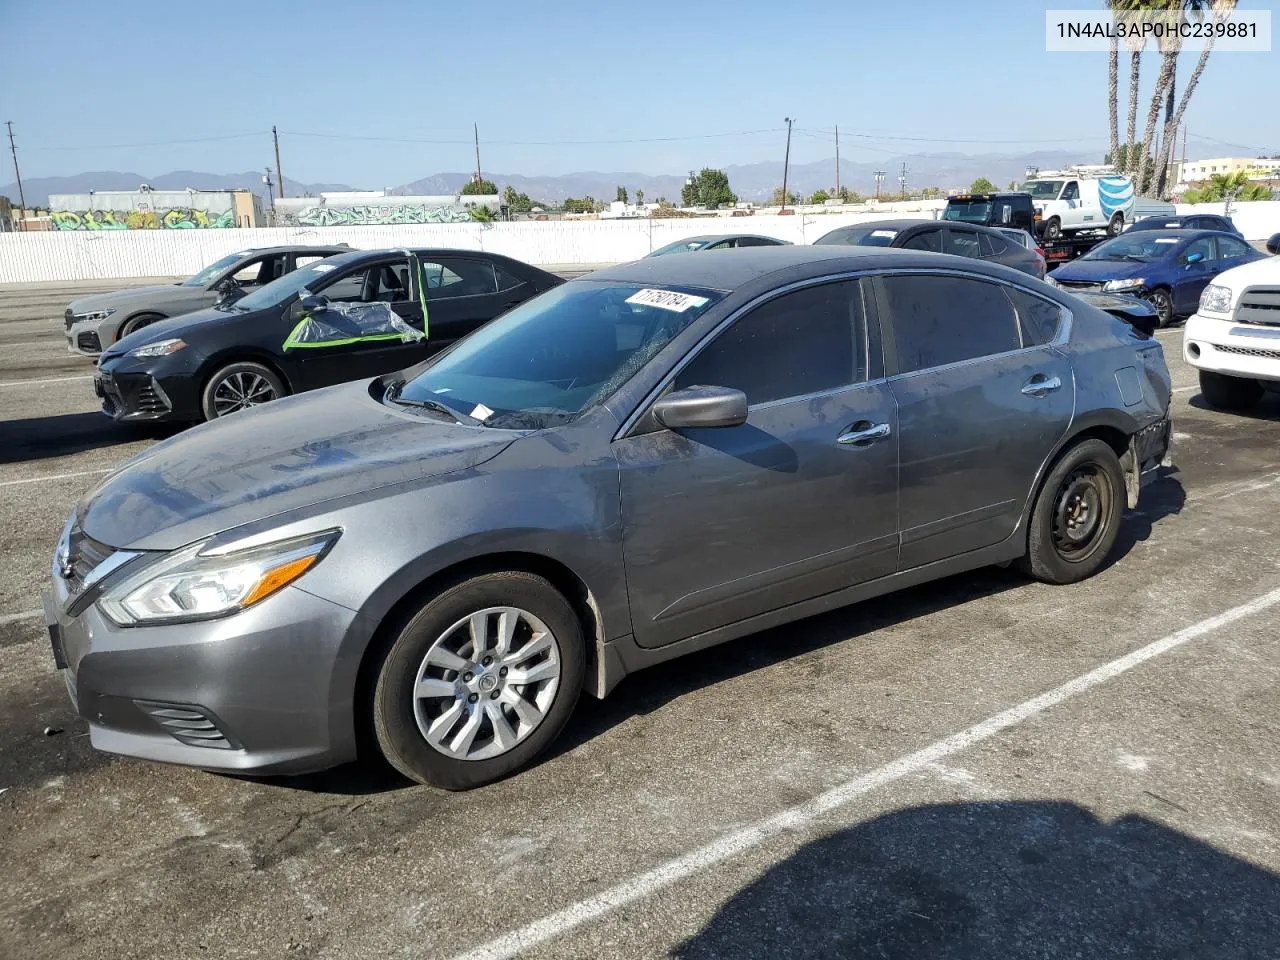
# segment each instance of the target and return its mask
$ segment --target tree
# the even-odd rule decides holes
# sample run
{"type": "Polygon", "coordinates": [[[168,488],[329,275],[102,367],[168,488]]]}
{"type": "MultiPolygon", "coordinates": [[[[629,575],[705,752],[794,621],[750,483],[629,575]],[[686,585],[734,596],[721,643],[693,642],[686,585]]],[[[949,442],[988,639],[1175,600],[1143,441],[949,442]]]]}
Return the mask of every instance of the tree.
{"type": "Polygon", "coordinates": [[[638,188],[635,192],[635,201],[637,206],[642,206],[644,202],[644,191],[638,188]]]}
{"type": "Polygon", "coordinates": [[[683,206],[704,206],[709,209],[715,209],[721,206],[732,206],[737,202],[737,198],[730,188],[727,176],[723,171],[710,168],[704,168],[684,185],[681,194],[681,202],[683,206]]]}
{"type": "Polygon", "coordinates": [[[477,204],[468,208],[468,210],[471,220],[483,223],[491,223],[496,219],[493,211],[489,206],[477,204]]]}
{"type": "Polygon", "coordinates": [[[969,189],[969,193],[992,193],[998,191],[996,185],[986,177],[979,177],[973,181],[969,189]]]}
{"type": "Polygon", "coordinates": [[[1249,171],[1239,171],[1233,174],[1212,174],[1209,180],[1199,187],[1187,191],[1183,194],[1182,202],[1194,204],[1199,203],[1220,202],[1227,199],[1239,202],[1244,201],[1270,200],[1272,192],[1270,187],[1262,183],[1254,183],[1249,180],[1249,171]]]}
{"type": "Polygon", "coordinates": [[[516,192],[514,188],[508,185],[502,192],[503,203],[511,213],[529,213],[534,206],[541,205],[534,201],[526,194],[516,192]]]}
{"type": "MultiPolygon", "coordinates": [[[[1136,131],[1141,61],[1141,56],[1147,42],[1145,33],[1133,31],[1126,36],[1126,45],[1130,52],[1130,69],[1126,143],[1131,144],[1136,142],[1136,131]]],[[[1119,10],[1121,14],[1120,20],[1124,20],[1126,12],[1139,10],[1144,4],[1141,0],[1118,0],[1113,6],[1113,10],[1119,10]]],[[[1129,170],[1131,167],[1121,166],[1121,170],[1129,170]]]]}
{"type": "Polygon", "coordinates": [[[849,204],[859,204],[865,202],[865,198],[857,192],[851,190],[847,187],[842,186],[839,192],[839,196],[842,202],[849,204]]]}
{"type": "MultiPolygon", "coordinates": [[[[771,204],[781,206],[783,203],[783,191],[781,186],[774,188],[770,201],[771,204]]],[[[788,190],[786,196],[785,204],[794,205],[801,203],[801,197],[795,192],[788,190]]]]}
{"type": "Polygon", "coordinates": [[[1010,191],[1014,191],[1018,189],[1019,185],[1018,181],[1016,179],[1010,181],[1007,188],[1010,191]]]}
{"type": "Polygon", "coordinates": [[[502,190],[502,204],[513,211],[518,199],[518,194],[512,186],[508,185],[502,190]]]}
{"type": "Polygon", "coordinates": [[[1117,170],[1124,171],[1134,170],[1139,166],[1141,156],[1145,152],[1143,142],[1120,144],[1117,154],[1107,153],[1104,158],[1104,162],[1115,166],[1117,170]]]}
{"type": "Polygon", "coordinates": [[[625,186],[620,185],[616,187],[616,201],[619,201],[625,204],[629,202],[628,197],[628,192],[625,186]]]}
{"type": "Polygon", "coordinates": [[[941,188],[934,186],[923,188],[922,195],[922,199],[936,199],[942,196],[941,188]]]}
{"type": "Polygon", "coordinates": [[[830,196],[825,190],[820,189],[815,191],[810,198],[809,202],[816,205],[826,203],[830,196]]]}
{"type": "Polygon", "coordinates": [[[495,195],[499,192],[495,183],[482,178],[478,180],[471,180],[463,186],[460,192],[463,195],[495,195]]]}

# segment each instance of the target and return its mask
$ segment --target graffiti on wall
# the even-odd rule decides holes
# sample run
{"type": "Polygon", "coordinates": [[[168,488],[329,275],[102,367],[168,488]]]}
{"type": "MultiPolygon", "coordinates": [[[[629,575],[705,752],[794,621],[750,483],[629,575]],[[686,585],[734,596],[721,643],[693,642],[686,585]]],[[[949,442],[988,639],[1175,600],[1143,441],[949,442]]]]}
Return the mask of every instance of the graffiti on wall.
{"type": "Polygon", "coordinates": [[[89,210],[77,211],[63,210],[50,212],[54,229],[63,231],[86,230],[191,229],[231,228],[236,226],[233,212],[212,213],[208,211],[192,208],[172,208],[164,211],[144,210],[89,210]]]}
{"type": "Polygon", "coordinates": [[[471,218],[467,209],[461,206],[426,206],[419,204],[379,204],[375,205],[340,206],[312,206],[301,209],[297,213],[278,211],[280,224],[286,226],[347,226],[425,224],[470,222],[471,218]]]}

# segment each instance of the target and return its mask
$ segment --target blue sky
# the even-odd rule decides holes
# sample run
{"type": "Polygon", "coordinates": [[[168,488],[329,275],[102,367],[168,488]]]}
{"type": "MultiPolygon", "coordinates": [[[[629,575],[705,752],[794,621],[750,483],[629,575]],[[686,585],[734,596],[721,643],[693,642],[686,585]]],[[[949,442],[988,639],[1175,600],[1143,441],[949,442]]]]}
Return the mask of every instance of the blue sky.
{"type": "MultiPolygon", "coordinates": [[[[840,2],[609,2],[573,0],[474,3],[315,0],[299,4],[224,0],[214,5],[132,0],[0,0],[0,34],[7,39],[0,63],[0,120],[14,120],[25,178],[112,168],[152,175],[180,168],[226,173],[273,165],[269,129],[274,122],[282,132],[283,167],[291,179],[389,187],[436,172],[472,168],[471,122],[479,122],[485,170],[547,176],[590,169],[658,173],[782,158],[784,115],[797,118],[793,161],[820,160],[834,153],[824,134],[839,122],[842,157],[867,162],[907,152],[1013,152],[1040,147],[1078,148],[1082,160],[1099,159],[1106,140],[1106,54],[1044,54],[1044,6],[1020,0],[875,4],[840,2]],[[433,144],[323,138],[298,134],[461,141],[433,144]],[[661,142],[563,143],[705,136],[661,142]]],[[[1191,158],[1247,154],[1246,145],[1280,153],[1280,111],[1263,105],[1275,92],[1275,53],[1215,53],[1188,112],[1189,130],[1241,147],[1192,140],[1191,158]]],[[[1144,67],[1148,90],[1159,66],[1153,53],[1144,67]]],[[[1179,70],[1187,77],[1195,55],[1185,53],[1179,70]]]]}

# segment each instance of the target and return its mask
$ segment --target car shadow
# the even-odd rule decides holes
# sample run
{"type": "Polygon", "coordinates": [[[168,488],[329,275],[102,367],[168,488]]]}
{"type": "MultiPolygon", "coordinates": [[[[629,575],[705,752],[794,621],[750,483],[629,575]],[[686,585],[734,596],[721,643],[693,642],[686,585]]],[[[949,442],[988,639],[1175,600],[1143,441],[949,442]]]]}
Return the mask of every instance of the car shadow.
{"type": "Polygon", "coordinates": [[[182,425],[147,423],[119,423],[96,411],[7,421],[0,421],[0,463],[26,462],[68,455],[141,441],[164,439],[177,433],[182,425]]]}
{"type": "Polygon", "coordinates": [[[1014,958],[1216,958],[1226,960],[1280,956],[1280,876],[1137,813],[1104,822],[1079,805],[1063,802],[990,802],[922,806],[890,813],[808,844],[736,893],[701,930],[669,954],[680,960],[774,957],[999,960],[1014,958]]]}
{"type": "Polygon", "coordinates": [[[1254,407],[1236,411],[1223,411],[1211,406],[1200,393],[1194,394],[1188,401],[1188,405],[1198,410],[1229,416],[1268,422],[1280,422],[1280,391],[1273,391],[1269,390],[1254,407]]]}

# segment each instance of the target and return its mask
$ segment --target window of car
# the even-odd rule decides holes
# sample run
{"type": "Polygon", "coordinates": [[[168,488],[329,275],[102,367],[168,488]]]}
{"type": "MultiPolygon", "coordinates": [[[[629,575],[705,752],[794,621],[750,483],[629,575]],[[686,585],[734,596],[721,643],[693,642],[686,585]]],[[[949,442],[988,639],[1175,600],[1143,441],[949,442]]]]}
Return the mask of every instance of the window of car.
{"type": "Polygon", "coordinates": [[[1056,338],[1063,318],[1062,308],[1052,301],[1035,295],[1016,287],[1005,286],[1004,291],[1013,304],[1017,317],[1022,347],[1040,346],[1050,343],[1056,338]]]}
{"type": "Polygon", "coordinates": [[[898,373],[903,374],[1019,349],[1021,345],[1017,319],[1012,303],[999,284],[953,275],[886,275],[878,279],[877,301],[882,320],[887,318],[892,328],[898,373]]]}
{"type": "Polygon", "coordinates": [[[252,260],[245,264],[230,277],[241,287],[254,286],[261,286],[271,282],[285,273],[286,254],[277,254],[252,260]]]}
{"type": "Polygon", "coordinates": [[[458,258],[440,258],[421,261],[427,301],[459,297],[492,294],[498,292],[498,283],[493,264],[487,261],[458,258]]]}
{"type": "Polygon", "coordinates": [[[313,254],[309,253],[304,254],[300,253],[295,255],[294,259],[295,265],[295,269],[299,269],[307,267],[331,255],[326,253],[317,253],[313,254]]]}
{"type": "Polygon", "coordinates": [[[736,241],[733,237],[728,239],[720,240],[713,242],[707,245],[706,249],[712,250],[730,249],[736,247],[736,241]]]}
{"type": "Polygon", "coordinates": [[[498,292],[502,292],[513,289],[525,283],[524,279],[511,272],[498,264],[494,264],[494,268],[497,284],[498,292]]]}
{"type": "Polygon", "coordinates": [[[1079,187],[1077,181],[1070,181],[1064,188],[1060,199],[1065,200],[1075,200],[1079,199],[1079,187]]]}
{"type": "Polygon", "coordinates": [[[979,258],[980,252],[977,231],[949,228],[946,233],[943,252],[973,258],[979,258]]]}
{"type": "Polygon", "coordinates": [[[1244,242],[1233,237],[1216,237],[1219,259],[1228,259],[1247,256],[1251,249],[1244,242]]]}
{"type": "Polygon", "coordinates": [[[737,247],[741,248],[777,245],[776,242],[768,239],[756,237],[740,237],[737,241],[737,247]]]}
{"type": "Polygon", "coordinates": [[[941,252],[941,229],[931,229],[921,231],[912,236],[901,245],[906,249],[924,250],[934,252],[941,252]]]}
{"type": "Polygon", "coordinates": [[[251,251],[242,251],[222,257],[183,282],[182,286],[191,287],[203,287],[210,283],[213,279],[245,257],[251,251]]]}
{"type": "Polygon", "coordinates": [[[1203,261],[1212,261],[1216,259],[1216,255],[1213,243],[1213,238],[1207,237],[1200,237],[1186,246],[1180,257],[1180,261],[1186,263],[1193,254],[1201,254],[1203,261]]]}
{"type": "Polygon", "coordinates": [[[835,389],[868,379],[868,336],[863,285],[858,281],[842,281],[816,285],[775,297],[741,317],[703,349],[680,373],[674,383],[676,389],[698,385],[729,387],[742,390],[753,405],[835,389]]]}
{"type": "Polygon", "coordinates": [[[1002,238],[985,233],[978,234],[979,247],[981,255],[983,258],[1000,256],[1008,251],[1008,246],[1002,238]]]}

